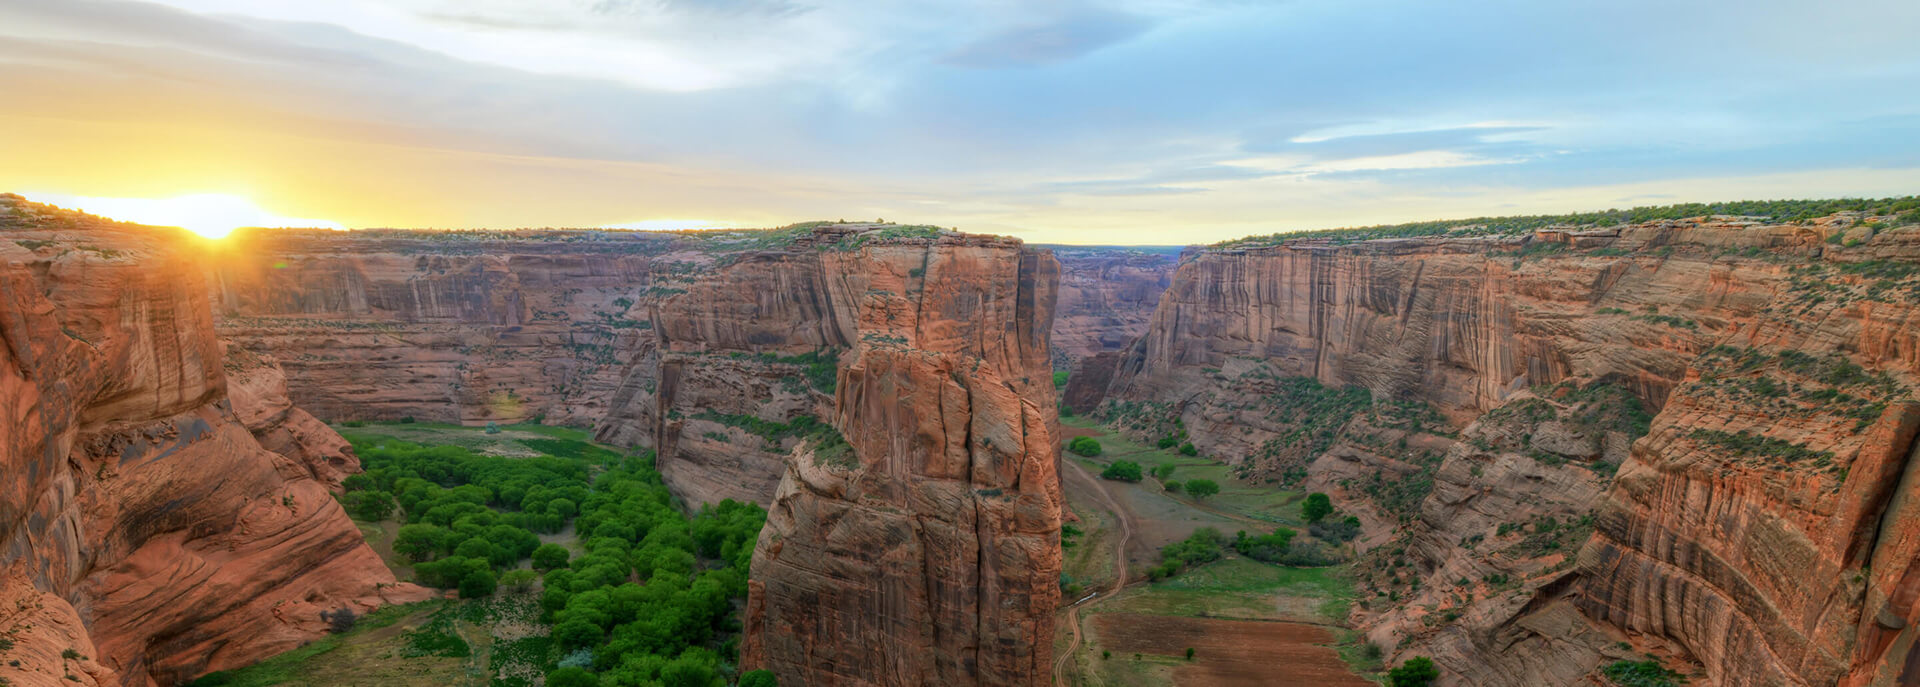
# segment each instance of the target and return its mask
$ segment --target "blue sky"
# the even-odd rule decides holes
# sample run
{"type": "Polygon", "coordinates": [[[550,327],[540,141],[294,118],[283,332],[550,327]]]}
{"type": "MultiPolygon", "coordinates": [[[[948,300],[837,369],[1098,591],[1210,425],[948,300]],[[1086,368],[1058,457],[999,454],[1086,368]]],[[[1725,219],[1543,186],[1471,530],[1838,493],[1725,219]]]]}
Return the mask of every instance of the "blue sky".
{"type": "Polygon", "coordinates": [[[60,197],[150,198],[210,193],[239,195],[280,216],[323,218],[348,226],[603,226],[674,220],[761,226],[810,219],[886,218],[1077,243],[1187,243],[1281,230],[1500,213],[1566,211],[1699,200],[1920,193],[1920,2],[1509,2],[1140,0],[1128,2],[812,2],[808,0],[426,0],[302,2],[275,0],[0,0],[0,124],[20,134],[0,138],[0,188],[60,197]]]}

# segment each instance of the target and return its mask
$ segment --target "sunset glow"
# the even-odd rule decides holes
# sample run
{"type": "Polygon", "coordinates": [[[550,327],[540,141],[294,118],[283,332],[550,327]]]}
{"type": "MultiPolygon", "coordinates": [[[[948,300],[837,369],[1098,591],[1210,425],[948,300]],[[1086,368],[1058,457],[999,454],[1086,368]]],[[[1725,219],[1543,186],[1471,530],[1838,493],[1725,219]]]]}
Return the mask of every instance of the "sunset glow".
{"type": "Polygon", "coordinates": [[[205,238],[220,239],[241,227],[310,227],[340,229],[340,224],[324,220],[281,217],[263,210],[247,198],[226,194],[193,194],[161,199],[89,197],[39,193],[31,193],[29,197],[41,202],[83,211],[112,219],[151,225],[180,227],[205,238]]]}

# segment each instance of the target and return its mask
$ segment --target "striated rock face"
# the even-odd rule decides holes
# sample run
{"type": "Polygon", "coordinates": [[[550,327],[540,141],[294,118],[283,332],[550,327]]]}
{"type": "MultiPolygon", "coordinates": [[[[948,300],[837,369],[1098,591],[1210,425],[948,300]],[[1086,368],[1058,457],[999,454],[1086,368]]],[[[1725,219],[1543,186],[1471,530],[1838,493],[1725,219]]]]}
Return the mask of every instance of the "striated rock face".
{"type": "Polygon", "coordinates": [[[601,418],[651,322],[635,309],[673,270],[693,267],[668,255],[680,239],[632,232],[352,232],[253,230],[228,238],[211,277],[220,333],[242,349],[276,356],[287,375],[294,403],[326,418],[399,419],[469,423],[539,421],[588,426],[601,418]]]}
{"type": "Polygon", "coordinates": [[[1080,360],[1098,353],[1122,350],[1144,331],[1178,263],[1178,251],[1171,248],[1115,248],[1056,246],[1050,248],[1062,265],[1058,301],[1052,332],[1053,358],[1057,369],[1072,369],[1080,360]]]}
{"type": "Polygon", "coordinates": [[[0,445],[0,635],[14,642],[0,673],[12,685],[170,685],[211,670],[243,665],[312,640],[325,632],[319,611],[422,598],[423,591],[395,580],[327,491],[327,481],[358,467],[336,437],[289,407],[262,361],[240,361],[244,389],[231,397],[196,249],[176,231],[112,224],[0,196],[0,262],[0,445]]]}
{"type": "Polygon", "coordinates": [[[1199,252],[1181,267],[1144,335],[1117,364],[1103,416],[1148,438],[1173,431],[1149,418],[1175,416],[1202,453],[1241,466],[1244,475],[1332,493],[1338,506],[1364,520],[1362,584],[1372,598],[1354,618],[1397,656],[1432,655],[1451,684],[1564,684],[1585,679],[1598,665],[1649,650],[1698,664],[1712,683],[1727,685],[1889,685],[1920,678],[1913,646],[1920,593],[1914,514],[1915,367],[1920,351],[1913,309],[1920,293],[1920,231],[1864,228],[1850,216],[1802,225],[1685,221],[1515,237],[1394,239],[1339,245],[1321,241],[1199,252]],[[1359,386],[1375,401],[1373,414],[1323,428],[1282,409],[1308,387],[1278,381],[1299,375],[1331,388],[1359,386]],[[1387,400],[1428,405],[1449,420],[1439,429],[1379,410],[1387,400]],[[1635,405],[1656,413],[1649,423],[1614,423],[1635,405]]]}
{"type": "Polygon", "coordinates": [[[867,227],[824,227],[786,247],[741,254],[656,305],[659,363],[637,362],[602,436],[654,437],[663,474],[683,493],[756,495],[757,485],[735,483],[769,468],[777,478],[767,524],[755,553],[742,654],[743,667],[772,669],[784,685],[1036,685],[1048,682],[1053,618],[1058,602],[1060,503],[1048,337],[1059,267],[1052,257],[1008,239],[950,234],[901,238],[867,227]],[[751,447],[720,467],[724,446],[751,447]],[[805,433],[785,433],[776,427],[809,426],[805,433]]]}

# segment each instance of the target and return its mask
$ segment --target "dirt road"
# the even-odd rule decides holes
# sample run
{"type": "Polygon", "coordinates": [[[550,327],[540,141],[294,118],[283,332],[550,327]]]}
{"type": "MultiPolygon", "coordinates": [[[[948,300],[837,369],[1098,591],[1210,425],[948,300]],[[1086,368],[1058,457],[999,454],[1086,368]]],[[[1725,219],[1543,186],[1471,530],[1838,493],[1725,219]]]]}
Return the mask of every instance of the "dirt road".
{"type": "Polygon", "coordinates": [[[1071,636],[1070,643],[1056,658],[1054,669],[1054,685],[1066,686],[1066,669],[1082,643],[1082,628],[1080,622],[1080,609],[1099,603],[1118,594],[1128,584],[1127,547],[1132,534],[1132,514],[1116,503],[1100,480],[1096,479],[1074,460],[1065,458],[1062,463],[1068,467],[1068,475],[1090,487],[1103,506],[1112,513],[1119,525],[1119,539],[1114,549],[1116,572],[1116,582],[1111,590],[1071,605],[1067,608],[1066,617],[1071,636]]]}

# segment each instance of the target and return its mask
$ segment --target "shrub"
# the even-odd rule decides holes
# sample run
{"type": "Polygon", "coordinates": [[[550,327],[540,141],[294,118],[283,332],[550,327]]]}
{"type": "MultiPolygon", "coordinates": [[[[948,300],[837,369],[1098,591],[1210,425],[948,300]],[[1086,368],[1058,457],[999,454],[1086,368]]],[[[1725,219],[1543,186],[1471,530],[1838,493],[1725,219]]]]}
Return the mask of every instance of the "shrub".
{"type": "Polygon", "coordinates": [[[1333,512],[1333,508],[1328,494],[1316,492],[1308,495],[1302,507],[1302,515],[1308,523],[1317,523],[1333,512]]]}
{"type": "Polygon", "coordinates": [[[497,423],[489,421],[485,426],[484,433],[491,434],[497,434],[501,432],[501,430],[497,423]]]}
{"type": "Polygon", "coordinates": [[[332,611],[321,611],[320,616],[323,621],[327,623],[330,633],[338,634],[351,631],[359,618],[350,607],[342,607],[332,611]]]}
{"type": "Polygon", "coordinates": [[[1053,383],[1056,389],[1064,387],[1068,381],[1070,373],[1066,371],[1058,371],[1053,373],[1053,383]]]}
{"type": "Polygon", "coordinates": [[[1100,443],[1092,437],[1086,436],[1072,438],[1068,445],[1068,450],[1080,456],[1089,457],[1101,455],[1103,449],[1100,443]]]}
{"type": "Polygon", "coordinates": [[[1179,451],[1182,455],[1191,456],[1197,456],[1198,454],[1197,448],[1190,441],[1180,446],[1179,451]]]}
{"type": "Polygon", "coordinates": [[[765,670],[755,670],[742,674],[738,682],[738,687],[777,687],[777,679],[771,671],[765,670]]]}
{"type": "Polygon", "coordinates": [[[1296,531],[1286,528],[1277,528],[1271,534],[1248,537],[1244,531],[1236,533],[1236,538],[1233,544],[1234,549],[1241,554],[1253,559],[1268,562],[1278,562],[1288,552],[1290,543],[1296,535],[1296,531]]]}
{"type": "Polygon", "coordinates": [[[1220,488],[1216,481],[1205,479],[1193,479],[1187,481],[1185,485],[1186,491],[1197,499],[1203,499],[1219,493],[1220,488]]]}
{"type": "Polygon", "coordinates": [[[1613,683],[1622,687],[1675,687],[1685,682],[1685,678],[1680,673],[1667,669],[1656,660],[1635,661],[1615,661],[1603,669],[1603,674],[1613,683]]]}
{"type": "Polygon", "coordinates": [[[1427,687],[1439,678],[1439,671],[1429,657],[1415,657],[1408,660],[1398,667],[1394,668],[1388,673],[1387,682],[1388,687],[1427,687]]]}
{"type": "Polygon", "coordinates": [[[1116,461],[1104,469],[1100,476],[1105,479],[1129,482],[1139,482],[1142,478],[1141,465],[1131,461],[1116,461]]]}
{"type": "Polygon", "coordinates": [[[1183,483],[1179,481],[1171,481],[1163,484],[1165,491],[1176,494],[1181,492],[1183,488],[1183,483]]]}

